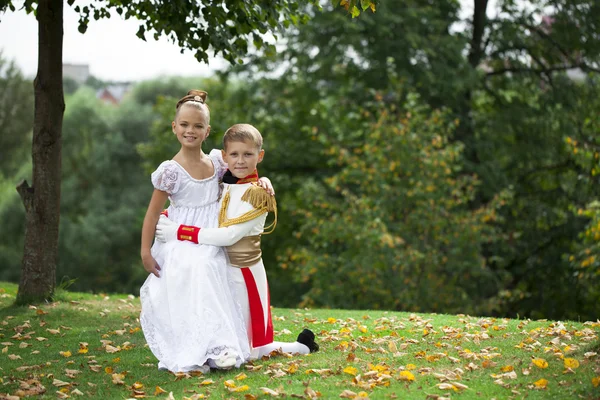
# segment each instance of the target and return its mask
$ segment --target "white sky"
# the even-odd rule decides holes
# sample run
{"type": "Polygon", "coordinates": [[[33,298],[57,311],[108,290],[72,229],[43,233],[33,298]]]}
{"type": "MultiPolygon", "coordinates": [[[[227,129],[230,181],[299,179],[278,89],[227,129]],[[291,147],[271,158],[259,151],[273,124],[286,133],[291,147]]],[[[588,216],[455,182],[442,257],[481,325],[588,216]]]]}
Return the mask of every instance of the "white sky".
{"type": "MultiPolygon", "coordinates": [[[[222,59],[211,59],[209,65],[199,63],[189,51],[181,55],[179,46],[170,42],[165,37],[156,42],[149,34],[146,43],[135,36],[140,23],[134,19],[125,21],[117,15],[109,19],[90,21],[86,34],[80,34],[77,29],[78,25],[78,15],[65,3],[63,57],[63,63],[82,64],[89,64],[91,74],[103,80],[124,81],[136,81],[148,79],[163,75],[196,76],[210,75],[213,71],[227,65],[222,59]]],[[[18,10],[0,14],[0,50],[5,58],[15,61],[26,76],[34,78],[37,68],[37,22],[33,16],[18,10]]],[[[472,13],[472,0],[462,0],[464,17],[472,13]]],[[[488,13],[493,12],[495,1],[489,0],[488,13]]]]}

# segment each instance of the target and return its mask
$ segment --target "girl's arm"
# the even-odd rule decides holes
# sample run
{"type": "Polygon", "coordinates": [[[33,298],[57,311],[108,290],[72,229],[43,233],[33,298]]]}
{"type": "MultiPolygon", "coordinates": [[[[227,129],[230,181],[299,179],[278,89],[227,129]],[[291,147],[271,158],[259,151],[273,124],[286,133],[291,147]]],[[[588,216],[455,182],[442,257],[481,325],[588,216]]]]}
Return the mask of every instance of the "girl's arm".
{"type": "Polygon", "coordinates": [[[156,262],[152,256],[150,251],[154,238],[156,226],[168,196],[166,192],[155,189],[152,195],[143,223],[141,239],[141,256],[144,267],[147,272],[159,277],[160,266],[156,262]]]}

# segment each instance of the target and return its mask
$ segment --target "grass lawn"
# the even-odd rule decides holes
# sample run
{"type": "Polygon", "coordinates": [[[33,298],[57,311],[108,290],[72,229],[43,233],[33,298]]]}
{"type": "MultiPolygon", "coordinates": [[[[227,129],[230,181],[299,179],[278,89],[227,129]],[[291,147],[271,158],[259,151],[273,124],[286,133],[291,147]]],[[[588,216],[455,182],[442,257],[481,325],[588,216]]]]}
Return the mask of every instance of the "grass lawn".
{"type": "Polygon", "coordinates": [[[212,372],[205,375],[173,374],[157,370],[155,359],[147,347],[138,320],[140,309],[139,299],[126,295],[97,295],[61,292],[60,301],[35,307],[13,307],[17,285],[0,282],[0,399],[39,398],[125,399],[130,398],[190,399],[207,398],[252,399],[278,397],[284,398],[427,399],[543,399],[600,398],[600,322],[539,321],[484,318],[459,315],[416,314],[379,311],[272,309],[277,341],[292,341],[303,327],[309,327],[318,335],[321,351],[310,355],[292,357],[277,355],[245,365],[240,369],[212,372]]]}

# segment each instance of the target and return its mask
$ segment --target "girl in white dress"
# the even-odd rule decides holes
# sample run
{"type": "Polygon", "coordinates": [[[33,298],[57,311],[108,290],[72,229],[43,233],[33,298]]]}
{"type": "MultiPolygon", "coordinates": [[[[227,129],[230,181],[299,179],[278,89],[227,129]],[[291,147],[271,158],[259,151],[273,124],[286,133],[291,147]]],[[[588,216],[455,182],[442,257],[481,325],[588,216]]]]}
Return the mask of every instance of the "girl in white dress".
{"type": "Polygon", "coordinates": [[[227,169],[219,150],[214,150],[207,156],[200,147],[210,132],[210,114],[205,102],[206,92],[192,90],[177,103],[175,119],[172,123],[173,132],[181,144],[181,150],[170,160],[163,162],[151,176],[154,190],[144,221],[142,231],[141,254],[144,267],[150,274],[140,290],[142,308],[140,322],[149,347],[159,361],[159,368],[175,372],[185,372],[195,370],[207,371],[209,367],[220,368],[238,367],[251,355],[242,310],[231,292],[228,280],[226,257],[223,248],[206,245],[199,246],[189,242],[175,241],[167,243],[153,242],[156,224],[168,198],[171,202],[167,210],[170,219],[180,224],[217,228],[219,180],[227,169]]]}

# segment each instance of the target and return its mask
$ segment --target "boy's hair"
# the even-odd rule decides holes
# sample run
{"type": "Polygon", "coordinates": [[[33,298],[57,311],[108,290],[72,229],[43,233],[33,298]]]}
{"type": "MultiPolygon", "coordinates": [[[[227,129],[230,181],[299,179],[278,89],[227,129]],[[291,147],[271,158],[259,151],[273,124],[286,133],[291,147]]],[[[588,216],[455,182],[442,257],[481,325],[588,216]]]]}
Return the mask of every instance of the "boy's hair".
{"type": "Polygon", "coordinates": [[[248,141],[252,143],[256,146],[258,150],[261,150],[263,142],[263,139],[259,131],[253,126],[249,124],[236,124],[227,129],[223,137],[223,148],[226,149],[228,143],[235,142],[244,142],[248,141]]]}
{"type": "Polygon", "coordinates": [[[208,122],[210,122],[210,111],[208,105],[206,104],[207,92],[193,89],[193,90],[188,91],[187,95],[183,97],[177,102],[176,107],[176,113],[175,117],[177,117],[180,109],[184,106],[192,106],[202,111],[206,114],[208,122]]]}

